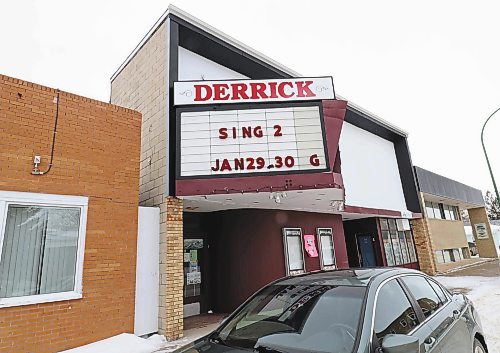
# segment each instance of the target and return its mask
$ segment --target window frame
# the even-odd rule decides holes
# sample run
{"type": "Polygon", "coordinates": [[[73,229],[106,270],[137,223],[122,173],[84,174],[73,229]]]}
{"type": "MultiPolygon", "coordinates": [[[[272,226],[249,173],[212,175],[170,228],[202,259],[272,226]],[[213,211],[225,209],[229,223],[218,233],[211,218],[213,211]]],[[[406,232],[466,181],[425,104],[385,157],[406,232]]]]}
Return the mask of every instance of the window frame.
{"type": "Polygon", "coordinates": [[[335,250],[335,246],[333,233],[333,229],[331,228],[316,228],[317,238],[319,250],[320,266],[321,270],[332,270],[337,268],[337,263],[335,250]],[[321,237],[324,236],[328,236],[324,234],[321,233],[323,232],[330,232],[329,237],[330,235],[332,243],[333,259],[333,265],[325,265],[324,262],[323,245],[322,247],[321,237]]]}
{"type": "Polygon", "coordinates": [[[426,277],[420,275],[414,274],[407,274],[400,277],[399,280],[402,286],[403,286],[407,289],[408,293],[408,295],[410,295],[414,302],[418,307],[419,308],[423,318],[422,323],[423,323],[429,319],[431,319],[438,312],[444,307],[445,303],[442,302],[441,299],[438,294],[434,289],[429,282],[426,277]],[[420,277],[424,279],[424,280],[428,285],[431,289],[433,293],[437,296],[440,306],[428,316],[426,317],[420,305],[408,286],[404,281],[403,279],[409,277],[420,277]]]}
{"type": "MultiPolygon", "coordinates": [[[[373,305],[371,312],[364,315],[371,315],[370,331],[370,341],[369,346],[376,350],[374,337],[376,337],[375,332],[375,316],[378,296],[381,289],[385,284],[392,280],[396,280],[399,283],[416,314],[419,322],[417,326],[412,329],[407,335],[410,336],[423,327],[427,322],[431,320],[442,310],[451,303],[451,294],[444,286],[430,277],[418,274],[412,274],[405,273],[392,276],[383,280],[377,287],[375,290],[373,305]],[[408,277],[411,276],[417,276],[422,277],[429,282],[432,281],[440,287],[444,293],[447,299],[436,311],[426,318],[423,313],[423,312],[415,298],[407,286],[402,280],[403,277],[408,277]]],[[[434,288],[429,284],[435,293],[434,288]]],[[[436,296],[440,297],[436,292],[436,296]]],[[[367,290],[367,296],[369,291],[367,290]]]]}
{"type": "Polygon", "coordinates": [[[384,286],[393,281],[400,287],[404,294],[411,307],[415,313],[418,324],[411,330],[406,335],[410,335],[422,324],[423,318],[415,306],[415,302],[413,297],[408,294],[410,294],[406,286],[404,286],[400,280],[401,275],[397,276],[391,277],[383,281],[378,287],[374,299],[371,333],[372,337],[376,337],[375,326],[375,322],[376,310],[378,302],[378,297],[379,293],[384,286]]]}
{"type": "Polygon", "coordinates": [[[383,248],[383,255],[386,259],[387,265],[391,267],[417,263],[418,259],[414,241],[412,228],[409,220],[402,218],[379,218],[379,229],[378,227],[379,234],[383,248]],[[386,242],[390,247],[390,252],[394,263],[390,266],[386,246],[386,242]],[[399,247],[400,262],[398,264],[395,247],[399,247]],[[407,261],[404,260],[404,250],[408,256],[407,261]],[[404,241],[401,240],[400,233],[404,233],[404,241]],[[388,240],[384,239],[384,232],[388,235],[388,240]],[[390,223],[394,224],[393,230],[391,229],[390,223]],[[408,232],[410,235],[410,243],[408,240],[408,232]],[[412,260],[413,256],[415,261],[412,260]],[[393,222],[389,221],[393,219],[393,222]]]}
{"type": "Polygon", "coordinates": [[[87,218],[88,208],[88,197],[24,192],[10,191],[0,191],[0,260],[2,255],[5,232],[7,214],[9,205],[33,206],[42,207],[55,207],[78,208],[80,211],[80,222],[78,231],[78,235],[74,286],[73,290],[62,292],[5,298],[0,298],[0,308],[27,305],[68,300],[79,299],[83,298],[83,268],[87,218]]]}
{"type": "Polygon", "coordinates": [[[287,276],[293,276],[302,274],[306,273],[306,267],[304,253],[304,248],[302,228],[286,227],[282,229],[285,260],[285,267],[287,276]],[[287,231],[299,231],[300,246],[302,258],[302,269],[298,270],[291,270],[289,262],[288,243],[287,238],[291,235],[287,235],[287,231]]]}

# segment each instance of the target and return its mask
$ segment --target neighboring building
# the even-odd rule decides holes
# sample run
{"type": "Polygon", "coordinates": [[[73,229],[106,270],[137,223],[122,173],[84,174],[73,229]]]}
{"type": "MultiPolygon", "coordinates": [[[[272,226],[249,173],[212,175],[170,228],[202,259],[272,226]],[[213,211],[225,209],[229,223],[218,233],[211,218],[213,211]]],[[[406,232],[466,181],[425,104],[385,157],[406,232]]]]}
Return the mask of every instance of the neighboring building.
{"type": "Polygon", "coordinates": [[[434,262],[433,266],[435,271],[436,264],[461,261],[470,257],[469,245],[461,215],[461,210],[467,210],[472,224],[480,230],[484,230],[484,235],[479,233],[479,239],[474,228],[474,236],[479,256],[486,257],[497,257],[496,248],[494,243],[490,226],[487,218],[483,196],[480,190],[458,182],[416,166],[415,171],[422,205],[425,210],[424,214],[427,234],[431,245],[430,248],[416,248],[419,253],[433,254],[434,262]]]}
{"type": "MultiPolygon", "coordinates": [[[[500,256],[500,220],[490,220],[491,233],[492,233],[495,244],[496,250],[497,248],[497,252],[500,256]]],[[[468,242],[469,240],[469,247],[474,248],[477,255],[477,248],[475,245],[473,232],[472,227],[469,222],[464,222],[465,224],[465,232],[467,236],[468,242]]]]}
{"type": "Polygon", "coordinates": [[[170,339],[182,336],[183,317],[210,311],[227,312],[232,310],[259,287],[279,277],[313,270],[362,266],[401,266],[419,268],[414,245],[426,242],[417,189],[405,132],[355,105],[335,98],[332,85],[328,78],[297,79],[300,75],[174,7],[170,7],[111,78],[111,102],[140,111],[143,117],[140,175],[140,205],[158,207],[160,211],[160,257],[158,330],[170,339]],[[244,104],[228,103],[230,97],[244,104]],[[414,241],[410,222],[416,231],[414,241]],[[306,86],[313,90],[309,96],[306,86]]]}
{"type": "Polygon", "coordinates": [[[139,189],[140,114],[134,111],[9,77],[0,75],[0,352],[39,353],[53,353],[85,344],[124,332],[133,332],[134,326],[135,268],[139,189]],[[33,160],[36,155],[41,156],[40,164],[34,165],[33,160]]]}

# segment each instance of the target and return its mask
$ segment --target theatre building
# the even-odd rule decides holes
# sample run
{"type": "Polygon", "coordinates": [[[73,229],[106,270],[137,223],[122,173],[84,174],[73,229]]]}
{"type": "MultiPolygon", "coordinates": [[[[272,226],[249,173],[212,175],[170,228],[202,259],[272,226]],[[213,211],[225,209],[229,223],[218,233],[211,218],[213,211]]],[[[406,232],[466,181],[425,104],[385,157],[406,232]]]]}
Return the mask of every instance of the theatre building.
{"type": "MultiPolygon", "coordinates": [[[[407,134],[402,130],[336,95],[331,77],[304,77],[174,7],[170,7],[112,77],[111,102],[143,113],[140,176],[140,205],[159,209],[159,249],[151,244],[151,251],[159,251],[159,262],[158,291],[158,315],[148,331],[158,330],[170,339],[182,336],[183,318],[210,311],[224,313],[233,310],[258,288],[277,278],[316,270],[365,266],[401,266],[420,268],[414,245],[422,240],[412,235],[412,230],[421,227],[421,209],[407,142],[407,134]]],[[[138,256],[147,259],[155,256],[138,256]]]]}

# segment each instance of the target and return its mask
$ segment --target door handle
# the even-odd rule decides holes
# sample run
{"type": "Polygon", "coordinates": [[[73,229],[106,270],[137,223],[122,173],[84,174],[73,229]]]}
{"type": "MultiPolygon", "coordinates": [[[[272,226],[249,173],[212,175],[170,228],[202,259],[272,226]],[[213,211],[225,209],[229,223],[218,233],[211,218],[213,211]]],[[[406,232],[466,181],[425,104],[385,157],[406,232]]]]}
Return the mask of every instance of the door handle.
{"type": "Polygon", "coordinates": [[[460,317],[460,311],[456,309],[454,310],[453,311],[453,316],[454,320],[458,320],[460,317]]]}
{"type": "Polygon", "coordinates": [[[436,339],[433,337],[427,337],[427,338],[424,342],[426,350],[428,350],[433,347],[434,343],[435,345],[436,339]]]}

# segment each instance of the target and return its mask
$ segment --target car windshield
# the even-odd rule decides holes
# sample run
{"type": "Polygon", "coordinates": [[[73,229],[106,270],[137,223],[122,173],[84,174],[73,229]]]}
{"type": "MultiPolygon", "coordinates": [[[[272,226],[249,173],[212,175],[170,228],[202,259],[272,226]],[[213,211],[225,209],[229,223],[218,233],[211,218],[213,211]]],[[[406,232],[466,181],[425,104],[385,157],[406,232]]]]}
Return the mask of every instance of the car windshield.
{"type": "Polygon", "coordinates": [[[365,291],[365,287],[321,285],[271,285],[264,289],[242,308],[218,330],[217,339],[228,346],[248,349],[261,348],[265,351],[274,351],[290,353],[301,352],[340,353],[349,353],[353,350],[358,332],[358,325],[365,291]]]}

